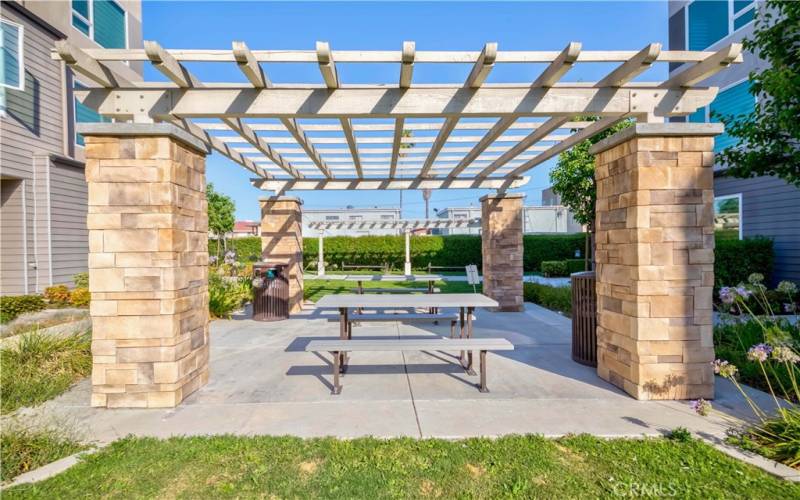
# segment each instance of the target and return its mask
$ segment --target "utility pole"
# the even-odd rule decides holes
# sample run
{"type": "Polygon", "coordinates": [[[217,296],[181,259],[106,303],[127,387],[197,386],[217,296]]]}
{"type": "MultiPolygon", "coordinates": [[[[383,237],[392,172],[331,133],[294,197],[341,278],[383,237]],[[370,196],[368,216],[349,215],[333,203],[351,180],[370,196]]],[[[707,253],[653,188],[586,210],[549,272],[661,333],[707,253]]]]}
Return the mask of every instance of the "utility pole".
{"type": "Polygon", "coordinates": [[[432,193],[431,189],[427,188],[422,190],[423,197],[425,204],[425,218],[429,220],[429,201],[432,193]]]}

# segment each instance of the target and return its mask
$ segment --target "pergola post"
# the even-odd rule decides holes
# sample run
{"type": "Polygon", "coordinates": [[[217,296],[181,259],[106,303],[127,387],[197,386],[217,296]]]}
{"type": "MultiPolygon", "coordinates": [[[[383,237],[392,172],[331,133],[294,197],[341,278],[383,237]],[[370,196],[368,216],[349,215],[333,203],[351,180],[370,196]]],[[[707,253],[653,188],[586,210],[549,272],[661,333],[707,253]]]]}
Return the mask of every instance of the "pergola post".
{"type": "Polygon", "coordinates": [[[317,273],[320,277],[326,274],[324,258],[324,230],[320,229],[319,233],[318,244],[318,260],[317,273]]]}
{"type": "Polygon", "coordinates": [[[91,299],[93,369],[91,406],[100,407],[174,407],[187,396],[207,382],[209,350],[208,319],[208,229],[205,175],[205,157],[207,150],[202,142],[170,124],[97,123],[80,125],[79,132],[85,136],[86,176],[88,184],[89,276],[91,299]]]}
{"type": "Polygon", "coordinates": [[[498,311],[520,311],[524,310],[523,299],[523,206],[524,194],[518,193],[502,194],[486,195],[480,199],[482,212],[481,223],[483,286],[483,293],[499,302],[498,311]]]}
{"type": "Polygon", "coordinates": [[[714,281],[713,168],[714,136],[722,132],[721,124],[670,123],[666,124],[636,124],[596,144],[589,152],[596,155],[597,204],[596,215],[597,311],[598,375],[639,399],[671,399],[714,398],[712,310],[712,293],[714,281]]]}
{"type": "Polygon", "coordinates": [[[303,277],[302,203],[299,198],[284,196],[273,196],[260,199],[261,213],[262,260],[267,262],[285,264],[287,278],[289,282],[289,310],[290,314],[302,312],[304,286],[303,277]]]}
{"type": "Polygon", "coordinates": [[[404,233],[405,233],[405,253],[404,274],[409,277],[412,273],[410,257],[410,232],[407,228],[404,233]]]}

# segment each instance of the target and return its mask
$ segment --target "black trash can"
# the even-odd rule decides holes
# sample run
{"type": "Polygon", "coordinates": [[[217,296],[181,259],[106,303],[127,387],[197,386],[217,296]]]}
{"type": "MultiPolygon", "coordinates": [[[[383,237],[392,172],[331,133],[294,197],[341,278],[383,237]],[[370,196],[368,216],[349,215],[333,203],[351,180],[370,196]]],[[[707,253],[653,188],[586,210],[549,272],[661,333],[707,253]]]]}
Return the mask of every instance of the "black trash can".
{"type": "Polygon", "coordinates": [[[286,264],[261,263],[253,264],[253,319],[259,321],[274,321],[289,319],[289,284],[285,272],[286,264]]]}
{"type": "Polygon", "coordinates": [[[596,311],[596,275],[594,271],[575,273],[571,274],[572,302],[572,359],[578,363],[590,366],[597,366],[597,343],[596,330],[597,326],[596,311]]]}

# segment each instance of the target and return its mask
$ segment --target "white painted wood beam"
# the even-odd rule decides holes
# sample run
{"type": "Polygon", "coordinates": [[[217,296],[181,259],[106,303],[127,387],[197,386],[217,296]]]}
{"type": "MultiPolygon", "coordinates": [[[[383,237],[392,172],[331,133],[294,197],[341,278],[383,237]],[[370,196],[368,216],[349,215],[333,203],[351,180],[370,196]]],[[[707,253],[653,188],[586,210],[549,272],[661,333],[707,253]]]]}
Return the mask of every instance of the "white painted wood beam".
{"type": "Polygon", "coordinates": [[[399,155],[402,143],[404,126],[404,118],[400,117],[395,120],[392,147],[391,159],[389,177],[391,180],[395,177],[399,155]]]}
{"type": "Polygon", "coordinates": [[[235,118],[223,118],[223,122],[236,132],[262,154],[277,166],[284,170],[287,173],[295,177],[305,177],[300,173],[285,159],[279,154],[266,142],[260,137],[245,123],[241,119],[235,118]]]}
{"type": "Polygon", "coordinates": [[[340,122],[349,148],[351,157],[358,177],[362,179],[363,175],[356,139],[349,118],[340,118],[340,122]]]}
{"type": "Polygon", "coordinates": [[[271,87],[272,85],[255,57],[244,41],[234,41],[232,44],[234,57],[240,69],[255,88],[264,88],[271,87]]]}
{"type": "Polygon", "coordinates": [[[251,183],[257,188],[280,193],[288,191],[347,190],[368,190],[449,189],[508,189],[524,186],[530,179],[526,177],[520,178],[489,179],[485,178],[433,179],[368,179],[347,178],[333,179],[273,179],[269,180],[257,178],[251,179],[251,183]]]}
{"type": "Polygon", "coordinates": [[[508,162],[544,138],[547,134],[560,128],[568,121],[569,117],[553,117],[548,120],[539,128],[534,131],[523,139],[482,171],[480,177],[488,176],[508,162]]]}
{"type": "Polygon", "coordinates": [[[494,66],[497,54],[497,48],[498,44],[495,42],[490,42],[485,45],[478,59],[472,69],[466,80],[465,87],[474,88],[479,88],[484,83],[494,66]]]}
{"type": "Polygon", "coordinates": [[[415,42],[411,41],[404,41],[402,51],[401,69],[399,83],[400,88],[408,88],[411,86],[413,75],[413,68],[416,50],[415,47],[415,42]]]}
{"type": "Polygon", "coordinates": [[[295,139],[295,140],[305,151],[318,168],[326,177],[331,178],[332,174],[326,163],[317,152],[314,146],[309,140],[305,132],[295,119],[291,118],[282,118],[281,122],[295,139]]]}
{"type": "Polygon", "coordinates": [[[182,88],[189,88],[201,86],[203,85],[187,71],[185,67],[179,62],[167,51],[160,46],[157,42],[145,40],[144,45],[145,51],[149,59],[153,66],[177,85],[182,88]]]}
{"type": "Polygon", "coordinates": [[[86,54],[86,52],[70,43],[68,40],[59,40],[55,42],[55,48],[60,58],[77,73],[106,88],[113,88],[128,82],[124,78],[117,74],[110,68],[86,54]]]}
{"type": "Polygon", "coordinates": [[[661,51],[661,44],[657,43],[651,43],[645,47],[635,56],[618,67],[596,84],[599,87],[619,87],[635,78],[636,76],[650,68],[652,64],[657,58],[661,51]]]}
{"type": "Polygon", "coordinates": [[[339,81],[332,53],[328,42],[321,42],[319,40],[316,44],[316,52],[320,70],[327,88],[334,89],[339,87],[339,81]]]}
{"type": "Polygon", "coordinates": [[[462,172],[474,161],[504,132],[515,122],[515,117],[502,117],[495,124],[466,155],[447,177],[456,177],[462,172]]]}
{"type": "Polygon", "coordinates": [[[742,44],[738,43],[734,43],[706,57],[703,61],[690,66],[684,70],[665,81],[660,87],[664,88],[690,87],[735,63],[743,61],[742,50],[742,44]]]}
{"type": "Polygon", "coordinates": [[[563,75],[571,69],[573,65],[578,59],[581,52],[581,42],[570,42],[533,83],[531,87],[551,87],[562,78],[563,75]]]}
{"type": "Polygon", "coordinates": [[[544,152],[515,169],[508,175],[512,177],[521,175],[537,165],[555,156],[586,139],[624,120],[627,117],[606,117],[595,122],[591,125],[575,133],[567,139],[553,146],[544,152]]]}

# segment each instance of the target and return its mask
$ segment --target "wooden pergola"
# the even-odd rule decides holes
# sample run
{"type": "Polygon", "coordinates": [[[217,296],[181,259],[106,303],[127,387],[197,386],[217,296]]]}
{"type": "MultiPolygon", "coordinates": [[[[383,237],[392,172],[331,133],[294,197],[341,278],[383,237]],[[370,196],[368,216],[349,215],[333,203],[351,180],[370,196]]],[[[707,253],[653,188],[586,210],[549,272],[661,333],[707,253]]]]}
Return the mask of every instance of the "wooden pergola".
{"type": "Polygon", "coordinates": [[[670,116],[687,115],[713,101],[718,89],[697,84],[742,58],[740,43],[714,51],[664,51],[654,42],[637,51],[583,51],[579,42],[571,42],[561,51],[498,51],[498,43],[488,43],[479,51],[417,51],[413,41],[394,51],[333,50],[327,42],[317,42],[315,50],[250,50],[244,42],[234,42],[228,50],[163,49],[157,42],[144,41],[144,49],[84,49],[61,40],[53,54],[97,87],[75,92],[84,103],[116,121],[170,122],[253,173],[255,187],[280,193],[291,190],[348,189],[486,188],[503,190],[524,185],[529,170],[587,138],[631,117],[639,122],[658,123],[670,116]],[[337,64],[397,64],[397,81],[369,84],[349,84],[340,80],[337,64]],[[318,66],[323,83],[274,84],[262,65],[280,63],[304,63],[318,66]],[[413,83],[415,66],[440,64],[472,65],[464,82],[428,84],[413,83]],[[131,82],[114,72],[108,63],[114,61],[148,61],[169,80],[165,82],[131,82]],[[186,64],[237,64],[247,82],[203,82],[186,68],[186,64]],[[520,83],[486,83],[494,67],[503,64],[545,64],[544,69],[520,83]],[[562,77],[578,64],[615,63],[616,67],[597,82],[563,82],[562,77]],[[657,63],[688,63],[683,71],[663,82],[640,82],[633,79],[657,63]]]}

